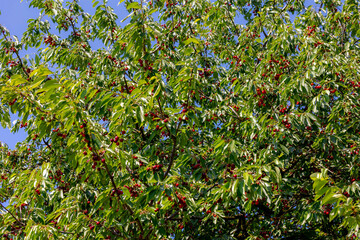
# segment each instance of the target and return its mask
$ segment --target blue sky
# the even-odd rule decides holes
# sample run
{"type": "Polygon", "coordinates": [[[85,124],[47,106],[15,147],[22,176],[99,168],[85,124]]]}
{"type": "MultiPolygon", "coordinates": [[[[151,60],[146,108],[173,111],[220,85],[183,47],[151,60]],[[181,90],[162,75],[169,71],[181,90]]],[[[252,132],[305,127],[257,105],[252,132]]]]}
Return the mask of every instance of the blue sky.
{"type": "MultiPolygon", "coordinates": [[[[21,36],[24,31],[26,31],[27,25],[27,20],[31,18],[35,18],[38,16],[38,12],[36,9],[32,9],[28,7],[28,3],[24,2],[20,3],[20,0],[0,0],[0,13],[1,11],[0,20],[0,24],[4,26],[9,30],[12,35],[21,36]]],[[[10,148],[14,149],[16,143],[25,139],[26,134],[21,128],[17,134],[12,134],[9,129],[4,129],[0,126],[0,141],[8,144],[10,148]]],[[[18,118],[16,115],[12,115],[12,121],[18,118]]]]}

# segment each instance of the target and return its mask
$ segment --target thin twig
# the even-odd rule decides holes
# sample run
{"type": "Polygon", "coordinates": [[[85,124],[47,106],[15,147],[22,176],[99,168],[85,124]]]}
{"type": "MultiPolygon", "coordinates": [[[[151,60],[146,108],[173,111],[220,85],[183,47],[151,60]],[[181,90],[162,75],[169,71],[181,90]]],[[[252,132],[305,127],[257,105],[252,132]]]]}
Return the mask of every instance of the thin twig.
{"type": "Polygon", "coordinates": [[[2,203],[0,203],[1,207],[5,210],[7,211],[5,212],[8,212],[16,221],[16,223],[17,221],[20,225],[25,226],[25,224],[16,218],[7,208],[2,205],[2,203]]]}
{"type": "MultiPolygon", "coordinates": [[[[18,59],[23,71],[27,77],[29,77],[29,73],[26,71],[23,63],[18,53],[18,50],[14,48],[15,50],[15,52],[14,52],[16,55],[18,59]]],[[[3,35],[6,41],[9,41],[7,37],[3,31],[3,35]]]]}
{"type": "Polygon", "coordinates": [[[163,177],[163,180],[165,180],[165,179],[169,173],[173,164],[175,156],[176,151],[177,139],[177,133],[181,123],[181,122],[180,120],[177,126],[175,136],[173,136],[173,145],[172,152],[170,158],[170,162],[166,171],[163,177]]]}

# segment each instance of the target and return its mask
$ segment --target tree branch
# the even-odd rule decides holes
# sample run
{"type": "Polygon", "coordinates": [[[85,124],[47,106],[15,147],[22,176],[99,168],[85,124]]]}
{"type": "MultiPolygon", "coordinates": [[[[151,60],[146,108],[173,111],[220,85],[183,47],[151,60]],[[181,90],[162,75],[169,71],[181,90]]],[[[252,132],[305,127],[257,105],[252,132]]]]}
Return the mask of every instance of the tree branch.
{"type": "MultiPolygon", "coordinates": [[[[29,73],[26,71],[23,63],[18,53],[17,49],[13,48],[15,49],[14,53],[15,53],[18,59],[22,69],[26,76],[29,77],[29,73]]],[[[3,31],[3,35],[6,41],[9,41],[7,37],[3,31]]]]}
{"type": "Polygon", "coordinates": [[[25,224],[15,217],[7,208],[2,205],[2,203],[0,203],[1,207],[13,217],[16,221],[16,223],[17,221],[20,225],[25,226],[25,224]]]}
{"type": "MultiPolygon", "coordinates": [[[[122,201],[120,193],[119,194],[118,189],[114,181],[114,179],[110,172],[108,167],[106,163],[104,163],[105,168],[107,173],[109,177],[116,194],[121,201],[123,205],[129,212],[132,216],[134,214],[133,210],[130,207],[130,206],[122,201]]],[[[141,232],[142,234],[143,232],[142,224],[138,218],[134,220],[136,221],[139,228],[141,232]]]]}
{"type": "Polygon", "coordinates": [[[177,141],[177,133],[181,123],[181,121],[179,121],[178,126],[177,124],[175,136],[173,135],[172,134],[173,138],[173,146],[170,158],[170,162],[168,167],[163,177],[163,181],[166,178],[170,171],[175,157],[177,141]]]}

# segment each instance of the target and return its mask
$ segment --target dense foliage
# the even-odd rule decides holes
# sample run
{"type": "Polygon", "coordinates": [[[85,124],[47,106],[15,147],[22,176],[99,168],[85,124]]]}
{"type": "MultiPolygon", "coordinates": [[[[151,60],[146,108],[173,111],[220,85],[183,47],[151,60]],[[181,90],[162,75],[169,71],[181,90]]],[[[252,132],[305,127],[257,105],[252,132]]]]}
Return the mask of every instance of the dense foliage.
{"type": "Polygon", "coordinates": [[[359,0],[320,0],[313,6],[305,6],[305,1],[185,0],[120,1],[120,7],[126,7],[129,14],[121,28],[116,11],[105,2],[93,1],[94,15],[84,12],[79,1],[30,0],[29,5],[40,10],[39,18],[29,20],[27,30],[19,41],[1,25],[0,78],[0,123],[14,132],[23,127],[29,136],[12,150],[2,143],[2,157],[0,161],[0,233],[7,239],[277,239],[334,239],[357,238],[360,224],[359,150],[360,146],[360,101],[359,0]],[[21,119],[11,124],[9,112],[19,114],[21,119]],[[21,57],[26,49],[36,51],[34,57],[21,57]],[[98,50],[92,47],[95,43],[102,46],[98,50]]]}

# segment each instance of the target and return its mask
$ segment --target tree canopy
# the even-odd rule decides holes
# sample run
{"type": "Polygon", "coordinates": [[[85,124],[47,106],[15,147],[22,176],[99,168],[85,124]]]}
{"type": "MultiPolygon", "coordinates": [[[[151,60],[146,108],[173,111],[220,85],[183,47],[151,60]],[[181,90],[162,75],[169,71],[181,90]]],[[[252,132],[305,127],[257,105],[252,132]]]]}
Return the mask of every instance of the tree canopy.
{"type": "Polygon", "coordinates": [[[359,149],[360,141],[360,50],[360,0],[319,0],[311,7],[302,0],[279,1],[241,0],[160,0],[142,1],[120,0],[119,4],[127,9],[129,16],[120,16],[104,1],[93,1],[94,14],[85,13],[80,1],[44,0],[28,0],[29,7],[39,8],[39,19],[29,19],[27,30],[20,39],[11,35],[5,27],[0,25],[0,123],[14,132],[23,127],[29,136],[14,149],[1,144],[0,176],[0,234],[7,239],[357,239],[360,223],[359,149]],[[11,124],[10,113],[18,114],[21,119],[11,124]],[[32,57],[23,57],[24,49],[36,52],[32,57]],[[93,43],[103,46],[95,50],[93,43]]]}

